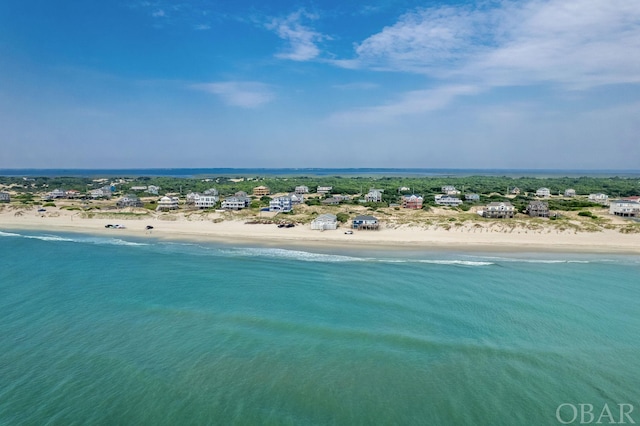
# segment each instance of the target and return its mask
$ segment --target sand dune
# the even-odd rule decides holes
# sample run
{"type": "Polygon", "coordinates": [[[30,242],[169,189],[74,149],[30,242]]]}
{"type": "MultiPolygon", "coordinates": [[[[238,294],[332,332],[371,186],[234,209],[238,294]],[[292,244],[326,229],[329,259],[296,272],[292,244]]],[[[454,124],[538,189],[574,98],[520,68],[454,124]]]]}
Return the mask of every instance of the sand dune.
{"type": "Polygon", "coordinates": [[[0,213],[0,230],[18,229],[48,232],[78,232],[95,234],[183,240],[255,243],[270,245],[318,245],[348,247],[364,246],[386,248],[411,248],[512,251],[544,251],[626,253],[640,254],[640,234],[624,234],[614,229],[605,229],[598,232],[577,232],[573,230],[560,230],[550,226],[538,225],[532,229],[509,226],[500,222],[470,222],[454,226],[431,225],[422,227],[414,225],[390,225],[378,231],[354,231],[351,236],[344,233],[349,228],[345,225],[337,230],[317,231],[310,229],[309,225],[299,225],[293,228],[279,228],[273,224],[247,224],[245,220],[223,220],[220,214],[189,216],[180,213],[169,215],[114,215],[108,218],[84,218],[82,212],[51,208],[39,213],[36,209],[20,210],[5,208],[0,213]],[[106,229],[105,224],[123,224],[126,229],[106,229]],[[147,225],[153,226],[153,231],[146,230],[147,225]]]}

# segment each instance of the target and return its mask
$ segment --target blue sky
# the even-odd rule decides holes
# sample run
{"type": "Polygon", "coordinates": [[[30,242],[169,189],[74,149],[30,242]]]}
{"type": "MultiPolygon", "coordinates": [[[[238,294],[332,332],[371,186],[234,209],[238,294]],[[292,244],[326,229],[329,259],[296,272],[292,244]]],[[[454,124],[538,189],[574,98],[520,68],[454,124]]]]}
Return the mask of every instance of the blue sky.
{"type": "Polygon", "coordinates": [[[295,2],[127,0],[9,0],[0,2],[0,168],[261,167],[402,167],[640,169],[640,2],[625,0],[419,1],[408,0],[295,2]]]}

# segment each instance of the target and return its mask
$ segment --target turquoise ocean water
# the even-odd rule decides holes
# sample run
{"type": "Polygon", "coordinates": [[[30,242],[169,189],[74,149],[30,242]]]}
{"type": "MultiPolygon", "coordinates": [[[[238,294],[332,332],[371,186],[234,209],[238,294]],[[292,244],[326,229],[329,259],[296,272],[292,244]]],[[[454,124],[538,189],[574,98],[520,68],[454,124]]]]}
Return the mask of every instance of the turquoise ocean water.
{"type": "Polygon", "coordinates": [[[137,425],[273,424],[526,425],[559,424],[555,410],[562,403],[604,405],[633,404],[635,422],[640,420],[640,256],[608,255],[516,254],[398,251],[312,250],[112,238],[73,234],[0,231],[0,425],[130,424],[137,425]]]}

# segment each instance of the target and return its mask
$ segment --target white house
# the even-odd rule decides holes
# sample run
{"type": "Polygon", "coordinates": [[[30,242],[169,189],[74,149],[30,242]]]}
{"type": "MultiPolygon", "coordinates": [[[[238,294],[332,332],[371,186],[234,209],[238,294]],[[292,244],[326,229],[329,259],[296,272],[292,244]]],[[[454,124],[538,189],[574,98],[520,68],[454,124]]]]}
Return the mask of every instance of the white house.
{"type": "Polygon", "coordinates": [[[201,209],[214,208],[219,200],[219,196],[212,194],[196,194],[194,198],[194,203],[197,208],[201,209]]]}
{"type": "Polygon", "coordinates": [[[290,197],[292,206],[297,205],[298,205],[304,202],[304,195],[302,194],[291,193],[289,196],[290,197]]]}
{"type": "Polygon", "coordinates": [[[575,197],[576,195],[576,190],[574,189],[566,189],[564,193],[564,197],[575,197]]]}
{"type": "Polygon", "coordinates": [[[292,209],[292,201],[290,196],[280,196],[272,199],[269,204],[269,211],[276,212],[290,212],[292,209]]]}
{"type": "Polygon", "coordinates": [[[332,191],[332,186],[318,186],[316,192],[319,194],[326,194],[332,191]]]}
{"type": "Polygon", "coordinates": [[[515,213],[515,207],[509,202],[490,202],[485,208],[483,212],[483,217],[492,218],[513,218],[515,213]]]}
{"type": "Polygon", "coordinates": [[[379,189],[371,188],[367,194],[365,196],[365,201],[368,202],[381,202],[382,200],[382,196],[383,190],[379,189]]]}
{"type": "Polygon", "coordinates": [[[309,193],[309,189],[308,186],[296,186],[295,189],[295,194],[304,194],[309,193]]]}
{"type": "Polygon", "coordinates": [[[336,215],[330,214],[321,214],[314,219],[311,223],[311,230],[333,230],[337,229],[337,219],[336,215]]]}
{"type": "Polygon", "coordinates": [[[90,194],[91,198],[96,199],[102,198],[109,199],[111,198],[112,194],[111,187],[109,186],[105,186],[91,191],[90,194]]]}
{"type": "Polygon", "coordinates": [[[232,196],[233,197],[228,197],[223,201],[221,205],[222,209],[233,210],[239,210],[248,207],[250,203],[250,199],[245,192],[241,191],[232,196]]]}
{"type": "Polygon", "coordinates": [[[204,191],[204,195],[208,195],[217,196],[219,195],[218,190],[215,188],[210,188],[204,191]]]}
{"type": "Polygon", "coordinates": [[[630,198],[611,201],[610,206],[609,213],[613,215],[624,217],[640,217],[640,200],[636,197],[632,197],[630,198]]]}
{"type": "Polygon", "coordinates": [[[174,210],[178,209],[179,200],[178,197],[174,197],[164,196],[158,202],[157,210],[162,211],[174,210]]]}
{"type": "Polygon", "coordinates": [[[595,194],[591,194],[588,196],[588,200],[592,202],[597,203],[604,205],[608,204],[608,195],[601,193],[597,193],[595,194]]]}
{"type": "Polygon", "coordinates": [[[128,194],[123,197],[117,201],[116,205],[121,208],[126,207],[143,207],[143,203],[142,202],[139,198],[134,195],[128,194]]]}
{"type": "Polygon", "coordinates": [[[453,197],[449,195],[437,194],[439,195],[435,195],[434,200],[435,198],[435,203],[439,205],[452,206],[456,207],[463,203],[463,201],[457,197],[453,197]]]}
{"type": "Polygon", "coordinates": [[[153,195],[158,195],[158,193],[161,188],[157,186],[151,185],[150,184],[147,188],[146,192],[153,195]]]}
{"type": "Polygon", "coordinates": [[[462,193],[461,192],[451,185],[446,185],[441,188],[441,192],[442,192],[447,195],[459,195],[462,193]]]}
{"type": "Polygon", "coordinates": [[[48,193],[48,197],[52,199],[62,198],[66,197],[66,191],[61,189],[54,189],[54,190],[48,193]]]}
{"type": "Polygon", "coordinates": [[[473,193],[467,193],[469,194],[465,194],[465,200],[468,201],[474,202],[475,201],[479,201],[480,199],[480,198],[479,194],[473,193]]]}
{"type": "Polygon", "coordinates": [[[550,197],[551,194],[549,188],[541,187],[543,188],[539,188],[536,192],[536,196],[539,197],[550,197]]]}

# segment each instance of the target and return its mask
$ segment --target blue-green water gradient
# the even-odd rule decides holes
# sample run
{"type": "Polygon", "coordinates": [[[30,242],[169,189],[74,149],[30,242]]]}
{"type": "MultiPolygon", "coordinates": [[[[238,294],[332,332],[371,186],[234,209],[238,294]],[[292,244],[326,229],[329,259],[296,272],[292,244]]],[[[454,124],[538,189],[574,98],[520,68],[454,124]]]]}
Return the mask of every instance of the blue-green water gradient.
{"type": "Polygon", "coordinates": [[[640,260],[639,256],[518,254],[514,255],[414,252],[302,250],[110,238],[80,235],[0,231],[0,424],[133,424],[140,425],[215,424],[330,424],[533,425],[558,424],[555,411],[561,403],[632,404],[640,411],[640,260]]]}

